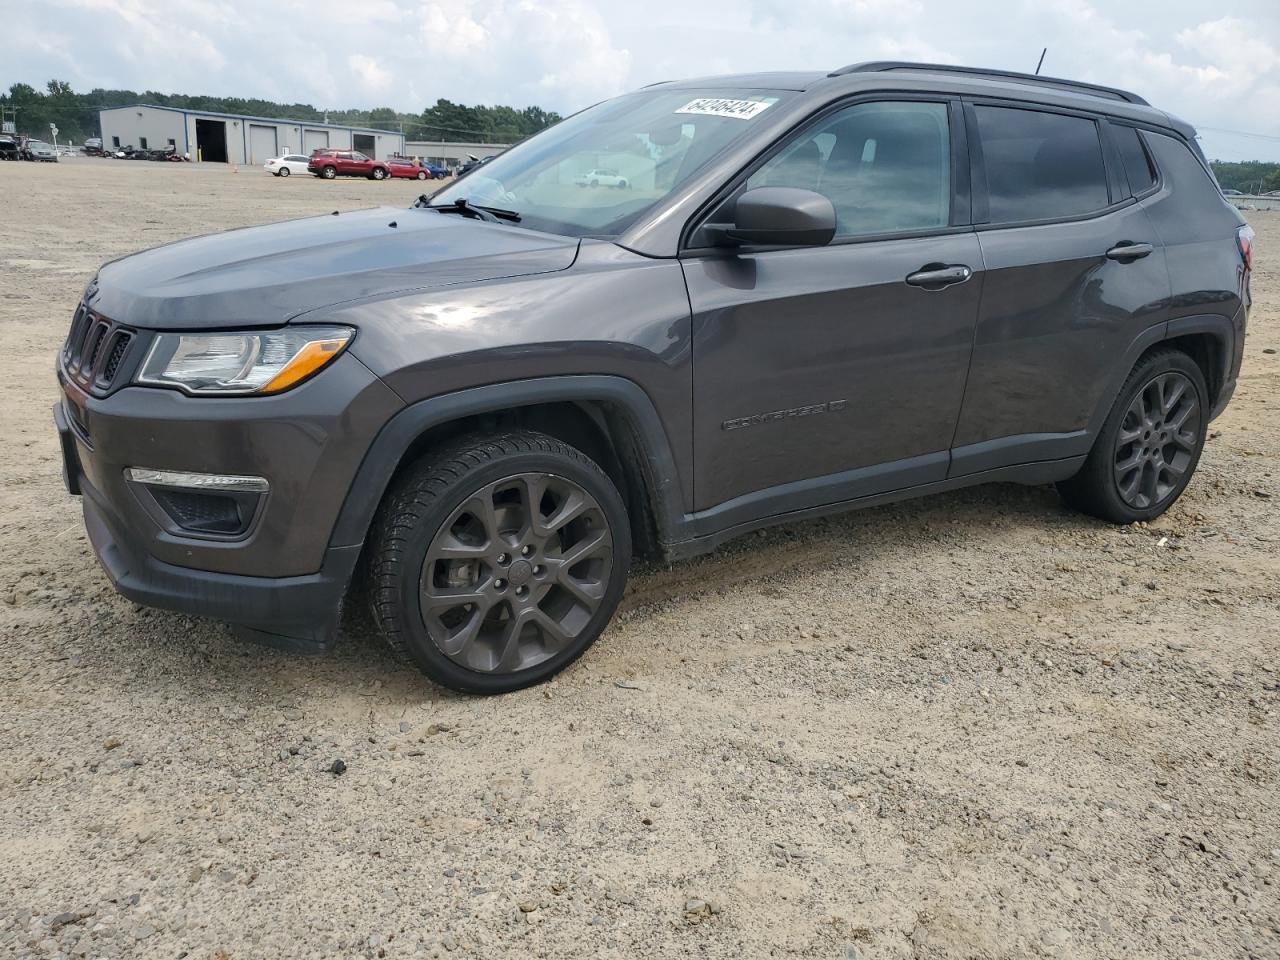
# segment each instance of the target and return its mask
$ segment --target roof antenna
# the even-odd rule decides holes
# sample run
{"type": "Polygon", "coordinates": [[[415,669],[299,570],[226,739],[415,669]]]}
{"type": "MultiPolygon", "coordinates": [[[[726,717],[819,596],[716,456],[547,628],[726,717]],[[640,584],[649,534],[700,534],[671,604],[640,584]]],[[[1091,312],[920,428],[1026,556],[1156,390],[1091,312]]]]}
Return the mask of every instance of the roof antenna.
{"type": "Polygon", "coordinates": [[[1042,51],[1037,66],[1035,70],[1035,75],[1039,76],[1042,65],[1044,61],[1045,56],[1047,52],[1047,47],[1042,49],[1042,51]]]}

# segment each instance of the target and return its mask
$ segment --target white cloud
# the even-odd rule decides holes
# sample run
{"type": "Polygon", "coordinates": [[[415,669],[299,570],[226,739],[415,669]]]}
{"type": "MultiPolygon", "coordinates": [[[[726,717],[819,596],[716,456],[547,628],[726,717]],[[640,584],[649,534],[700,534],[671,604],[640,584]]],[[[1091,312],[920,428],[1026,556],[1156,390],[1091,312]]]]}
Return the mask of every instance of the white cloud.
{"type": "Polygon", "coordinates": [[[352,54],[347,59],[348,66],[363,91],[370,94],[382,94],[392,86],[392,77],[389,71],[380,66],[378,61],[369,56],[361,54],[352,54]]]}
{"type": "Polygon", "coordinates": [[[20,80],[40,87],[53,75],[85,90],[96,86],[277,99],[325,108],[390,106],[416,112],[441,97],[464,103],[531,105],[568,112],[604,97],[654,81],[719,73],[785,69],[826,70],[858,60],[913,59],[1032,70],[1043,46],[1049,46],[1045,73],[1133,88],[1157,105],[1204,127],[1206,152],[1223,157],[1280,157],[1280,141],[1235,137],[1217,128],[1280,135],[1280,20],[1273,0],[1224,0],[1208,12],[1200,0],[1168,0],[1160,5],[1105,5],[1099,0],[993,0],[979,7],[938,0],[704,0],[693,3],[639,3],[631,0],[201,0],[43,0],[6,6],[6,31],[15,39],[0,62],[0,88],[20,80]]]}

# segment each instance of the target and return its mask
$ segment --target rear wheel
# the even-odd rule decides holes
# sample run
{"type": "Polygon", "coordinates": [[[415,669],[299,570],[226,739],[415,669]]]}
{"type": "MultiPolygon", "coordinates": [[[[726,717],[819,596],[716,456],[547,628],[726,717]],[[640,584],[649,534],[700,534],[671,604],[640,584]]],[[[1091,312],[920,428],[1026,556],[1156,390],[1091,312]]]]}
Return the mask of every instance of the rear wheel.
{"type": "Polygon", "coordinates": [[[469,437],[411,467],[388,494],[375,521],[370,553],[373,618],[391,646],[410,655],[426,674],[443,685],[466,692],[502,693],[546,680],[579,657],[603,631],[621,598],[630,562],[631,548],[627,511],[615,486],[597,465],[578,450],[542,433],[524,431],[469,437]]]}
{"type": "Polygon", "coordinates": [[[279,170],[277,175],[281,177],[286,177],[290,176],[291,172],[288,167],[281,167],[279,170]]]}
{"type": "Polygon", "coordinates": [[[325,165],[322,170],[322,177],[326,179],[335,179],[337,171],[335,167],[331,165],[325,165]]]}
{"type": "Polygon", "coordinates": [[[1150,520],[1166,511],[1184,491],[1198,465],[1207,432],[1209,406],[1207,386],[1199,366],[1183,352],[1170,349],[1148,355],[1137,365],[1122,388],[1081,471],[1057,486],[1066,503],[1084,512],[1115,523],[1129,523],[1150,520]]]}

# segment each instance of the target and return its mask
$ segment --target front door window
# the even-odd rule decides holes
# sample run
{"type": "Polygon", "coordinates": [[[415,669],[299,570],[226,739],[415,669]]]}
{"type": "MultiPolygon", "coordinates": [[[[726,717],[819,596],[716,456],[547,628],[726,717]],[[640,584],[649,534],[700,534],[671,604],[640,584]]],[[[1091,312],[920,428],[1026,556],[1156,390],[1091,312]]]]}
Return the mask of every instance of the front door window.
{"type": "Polygon", "coordinates": [[[948,106],[940,102],[870,102],[851,106],[805,130],[749,178],[746,189],[765,186],[797,187],[822,193],[832,201],[837,215],[837,239],[947,227],[950,220],[951,170],[948,106]]]}

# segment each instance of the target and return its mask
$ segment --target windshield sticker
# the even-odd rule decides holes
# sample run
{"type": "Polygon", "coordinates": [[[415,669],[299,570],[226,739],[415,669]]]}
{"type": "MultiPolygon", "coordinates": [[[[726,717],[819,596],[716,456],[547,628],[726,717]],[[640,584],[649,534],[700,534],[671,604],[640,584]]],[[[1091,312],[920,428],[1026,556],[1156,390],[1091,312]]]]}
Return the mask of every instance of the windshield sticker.
{"type": "Polygon", "coordinates": [[[753,118],[769,107],[775,100],[744,100],[713,98],[698,98],[675,111],[678,114],[694,114],[724,117],[748,120],[753,118]]]}

